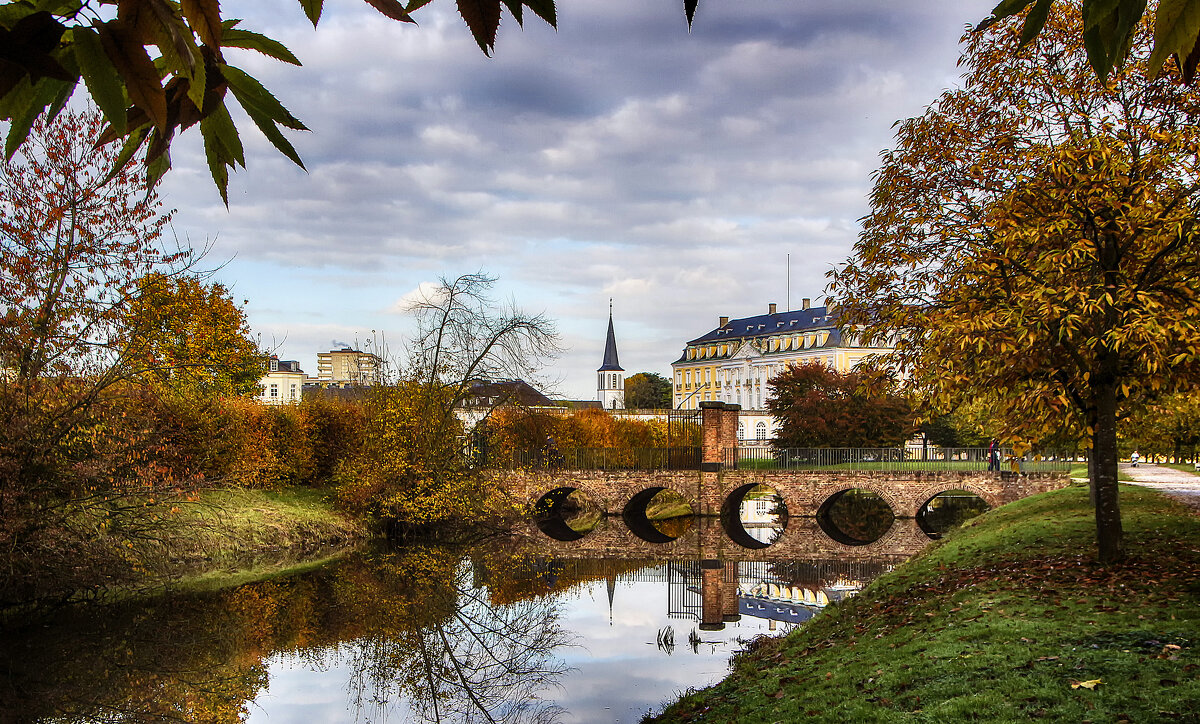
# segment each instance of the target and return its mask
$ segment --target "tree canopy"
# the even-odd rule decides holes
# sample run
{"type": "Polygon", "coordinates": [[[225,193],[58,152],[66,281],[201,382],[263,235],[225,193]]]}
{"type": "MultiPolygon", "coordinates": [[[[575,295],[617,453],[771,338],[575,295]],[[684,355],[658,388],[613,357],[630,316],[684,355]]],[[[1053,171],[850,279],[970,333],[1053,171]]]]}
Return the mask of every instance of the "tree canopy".
{"type": "Polygon", "coordinates": [[[1013,18],[966,37],[963,87],[945,92],[921,115],[898,124],[895,148],[884,153],[854,255],[832,276],[845,324],[859,325],[866,339],[899,338],[892,361],[908,375],[913,387],[937,407],[949,408],[973,397],[986,397],[999,409],[1011,435],[1037,440],[1062,431],[1091,441],[1101,560],[1114,560],[1122,555],[1117,483],[1116,420],[1149,398],[1190,384],[1200,350],[1200,242],[1196,237],[1195,210],[1199,201],[1200,94],[1177,82],[1175,69],[1151,78],[1151,26],[1145,21],[1134,30],[1129,61],[1104,84],[1093,75],[1083,40],[1084,19],[1076,7],[1054,6],[1035,41],[1022,48],[1021,24],[1013,18]]]}
{"type": "MultiPolygon", "coordinates": [[[[1128,58],[1137,35],[1137,28],[1147,10],[1147,0],[1083,0],[1081,5],[1084,21],[1081,37],[1090,65],[1100,80],[1105,80],[1115,67],[1121,66],[1128,58]]],[[[1200,0],[1161,0],[1154,9],[1153,48],[1148,60],[1150,76],[1158,76],[1167,58],[1173,58],[1187,83],[1192,82],[1200,55],[1200,0]]],[[[977,31],[984,31],[993,24],[1026,11],[1021,31],[1022,45],[1029,43],[1041,32],[1057,0],[1002,0],[977,27],[977,31]]]]}
{"type": "Polygon", "coordinates": [[[252,337],[243,310],[236,305],[224,285],[217,283],[208,284],[193,275],[172,276],[156,272],[141,278],[138,293],[126,313],[131,343],[141,356],[149,376],[179,388],[186,388],[204,395],[252,395],[258,392],[258,383],[265,371],[266,357],[252,337]]]}
{"type": "Polygon", "coordinates": [[[631,375],[624,380],[624,400],[626,409],[669,409],[671,405],[671,382],[660,374],[652,372],[644,372],[631,375]]]}
{"type": "Polygon", "coordinates": [[[818,362],[790,366],[768,382],[771,392],[766,406],[779,423],[772,445],[776,449],[818,447],[888,447],[902,444],[912,432],[913,416],[906,400],[897,390],[893,380],[857,371],[842,373],[818,362]]]}

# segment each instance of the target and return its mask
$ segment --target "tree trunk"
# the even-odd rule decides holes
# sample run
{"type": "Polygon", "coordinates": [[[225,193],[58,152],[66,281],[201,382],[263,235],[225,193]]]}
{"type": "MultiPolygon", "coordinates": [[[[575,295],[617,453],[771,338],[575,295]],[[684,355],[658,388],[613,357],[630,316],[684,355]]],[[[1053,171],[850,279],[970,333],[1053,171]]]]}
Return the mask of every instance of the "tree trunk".
{"type": "Polygon", "coordinates": [[[1118,464],[1116,424],[1117,390],[1114,382],[1093,381],[1092,390],[1096,413],[1093,435],[1092,489],[1094,497],[1097,543],[1100,562],[1106,564],[1121,560],[1124,556],[1122,524],[1118,496],[1118,464]]]}

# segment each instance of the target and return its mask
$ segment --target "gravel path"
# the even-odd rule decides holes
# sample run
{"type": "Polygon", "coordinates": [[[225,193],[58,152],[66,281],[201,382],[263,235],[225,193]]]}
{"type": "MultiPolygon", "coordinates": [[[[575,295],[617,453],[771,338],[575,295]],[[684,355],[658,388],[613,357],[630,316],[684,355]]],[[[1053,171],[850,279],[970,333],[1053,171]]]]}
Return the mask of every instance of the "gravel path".
{"type": "Polygon", "coordinates": [[[1136,468],[1129,464],[1123,463],[1119,466],[1121,472],[1133,480],[1134,484],[1158,490],[1178,499],[1200,512],[1200,475],[1141,462],[1136,468]]]}

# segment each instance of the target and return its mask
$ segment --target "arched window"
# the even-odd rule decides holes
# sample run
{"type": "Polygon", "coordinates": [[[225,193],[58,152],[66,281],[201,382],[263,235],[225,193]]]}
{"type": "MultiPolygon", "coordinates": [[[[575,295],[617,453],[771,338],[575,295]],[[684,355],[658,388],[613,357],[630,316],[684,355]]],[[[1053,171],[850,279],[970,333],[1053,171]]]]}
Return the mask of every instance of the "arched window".
{"type": "Polygon", "coordinates": [[[743,424],[739,422],[737,430],[737,438],[739,441],[744,440],[745,431],[743,424]]]}
{"type": "Polygon", "coordinates": [[[767,426],[765,422],[759,422],[756,426],[756,439],[760,441],[767,439],[767,426]]]}

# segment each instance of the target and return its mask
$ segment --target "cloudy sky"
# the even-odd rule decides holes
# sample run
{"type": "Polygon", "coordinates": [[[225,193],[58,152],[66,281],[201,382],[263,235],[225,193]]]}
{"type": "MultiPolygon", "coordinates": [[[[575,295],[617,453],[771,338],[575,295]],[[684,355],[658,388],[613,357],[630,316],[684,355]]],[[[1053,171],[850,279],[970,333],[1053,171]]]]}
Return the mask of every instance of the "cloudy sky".
{"type": "Polygon", "coordinates": [[[316,352],[382,335],[396,355],[410,327],[401,302],[422,284],[481,270],[498,277],[497,297],[557,320],[566,352],[547,373],[558,396],[593,400],[611,297],[623,368],[667,374],[685,342],[715,327],[719,316],[744,317],[789,305],[788,257],[790,253],[790,305],[822,300],[827,272],[850,254],[879,152],[891,143],[893,121],[917,114],[957,79],[958,40],[965,25],[982,19],[996,0],[930,0],[896,4],[865,0],[703,0],[690,33],[679,0],[560,0],[557,32],[530,14],[523,30],[506,14],[493,57],[483,56],[449,0],[441,0],[418,12],[419,27],[386,20],[360,0],[330,0],[315,31],[294,0],[258,0],[240,4],[246,27],[283,41],[305,64],[296,69],[247,51],[228,59],[259,78],[312,131],[290,135],[308,168],[307,174],[272,149],[247,119],[239,117],[249,168],[232,175],[228,210],[211,184],[195,131],[177,140],[163,191],[179,236],[210,249],[206,262],[246,305],[251,325],[266,344],[315,375],[316,352]]]}

